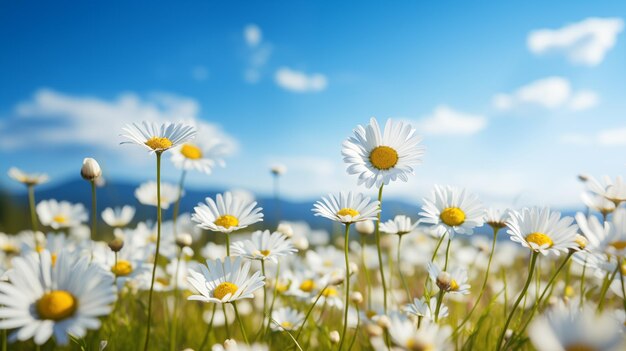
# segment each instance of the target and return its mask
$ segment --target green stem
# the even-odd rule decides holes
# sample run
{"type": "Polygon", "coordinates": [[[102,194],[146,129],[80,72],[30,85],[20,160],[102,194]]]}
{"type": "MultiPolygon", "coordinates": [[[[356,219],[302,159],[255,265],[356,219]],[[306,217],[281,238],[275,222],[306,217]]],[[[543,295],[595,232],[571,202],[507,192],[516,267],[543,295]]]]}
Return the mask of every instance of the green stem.
{"type": "Polygon", "coordinates": [[[350,223],[345,224],[344,248],[345,264],[346,273],[345,282],[346,291],[345,294],[344,319],[343,328],[342,332],[339,346],[339,350],[342,350],[347,330],[348,318],[350,286],[349,251],[349,233],[350,223]]]}
{"type": "Polygon", "coordinates": [[[369,270],[367,267],[365,257],[365,235],[360,235],[361,253],[361,258],[363,269],[365,274],[367,291],[367,301],[368,309],[371,310],[371,282],[369,274],[369,270]]]}
{"type": "Polygon", "coordinates": [[[38,231],[38,221],[36,216],[35,203],[34,185],[31,184],[27,186],[28,190],[28,193],[30,212],[32,228],[33,231],[36,232],[38,231]]]}
{"type": "Polygon", "coordinates": [[[357,325],[354,334],[354,336],[349,347],[348,351],[351,351],[353,347],[358,336],[358,332],[360,325],[360,314],[358,305],[355,304],[357,319],[357,325]]]}
{"type": "Polygon", "coordinates": [[[580,282],[580,297],[579,306],[582,306],[584,301],[584,284],[586,272],[587,264],[587,258],[585,258],[581,275],[580,282]]]}
{"type": "Polygon", "coordinates": [[[377,215],[377,220],[375,226],[375,236],[379,263],[382,287],[383,289],[384,311],[386,314],[387,310],[387,288],[385,282],[384,269],[382,255],[382,251],[380,239],[380,231],[379,229],[382,210],[382,202],[383,184],[379,189],[378,198],[380,211],[377,215]]]}
{"type": "Polygon", "coordinates": [[[208,341],[210,332],[213,330],[213,323],[216,310],[217,306],[218,305],[214,304],[212,313],[210,321],[207,329],[200,346],[197,351],[202,351],[206,345],[208,341]]]}
{"type": "Polygon", "coordinates": [[[315,306],[321,297],[328,286],[327,284],[323,289],[321,289],[313,303],[307,312],[303,321],[295,337],[296,341],[298,340],[305,325],[307,321],[315,306]]]}
{"type": "Polygon", "coordinates": [[[440,309],[445,292],[443,289],[441,289],[438,295],[434,318],[436,324],[438,321],[440,309]]]}
{"type": "Polygon", "coordinates": [[[175,237],[177,233],[177,219],[179,214],[180,208],[180,204],[182,197],[183,190],[185,177],[186,175],[186,170],[183,169],[181,175],[178,186],[178,197],[175,203],[173,210],[173,232],[175,237]]]}
{"type": "Polygon", "coordinates": [[[157,238],[155,256],[154,260],[151,280],[151,284],[149,292],[148,307],[148,322],[147,326],[145,342],[144,347],[144,351],[147,351],[149,348],[150,334],[151,325],[152,309],[152,303],[153,291],[157,266],[159,257],[160,244],[161,232],[161,224],[162,220],[161,207],[160,174],[161,158],[162,152],[156,152],[157,170],[157,238]]]}
{"type": "Polygon", "coordinates": [[[226,235],[226,245],[227,257],[230,257],[230,235],[228,232],[226,235]]]}
{"type": "Polygon", "coordinates": [[[618,267],[620,278],[620,283],[622,294],[622,299],[624,311],[626,312],[626,289],[624,283],[624,278],[623,269],[621,269],[622,264],[621,262],[621,258],[618,258],[618,267]]]}
{"type": "Polygon", "coordinates": [[[609,287],[615,276],[620,269],[619,262],[618,263],[616,269],[611,273],[607,273],[607,275],[605,279],[605,283],[602,288],[602,289],[598,306],[598,312],[602,311],[606,293],[607,293],[609,287]]]}
{"type": "MultiPolygon", "coordinates": [[[[275,302],[278,292],[278,281],[280,270],[280,261],[278,261],[277,265],[274,288],[273,295],[268,314],[271,319],[271,315],[272,315],[275,302]]],[[[265,333],[266,335],[269,331],[270,325],[272,323],[268,323],[266,329],[265,328],[265,333]]]]}
{"type": "Polygon", "coordinates": [[[397,267],[400,278],[404,288],[406,290],[407,296],[407,301],[410,302],[411,300],[411,295],[410,290],[407,283],[401,268],[401,263],[400,259],[401,253],[401,247],[402,235],[398,236],[397,258],[397,267]]]}
{"type": "Polygon", "coordinates": [[[226,331],[227,339],[229,339],[231,338],[230,333],[230,328],[228,320],[226,311],[225,304],[222,304],[222,309],[223,311],[226,331]]]}
{"type": "Polygon", "coordinates": [[[449,252],[451,244],[451,239],[448,233],[448,240],[446,250],[445,261],[443,271],[446,271],[448,266],[449,256],[449,252]]]}
{"type": "Polygon", "coordinates": [[[240,327],[240,330],[246,344],[249,344],[248,338],[245,330],[243,322],[238,312],[237,305],[236,307],[236,302],[232,301],[234,302],[232,303],[235,313],[237,319],[240,327]]]}
{"type": "MultiPolygon", "coordinates": [[[[268,317],[268,324],[272,317],[267,315],[267,284],[263,284],[263,316],[261,328],[263,329],[265,321],[265,318],[268,317]]],[[[265,261],[261,259],[261,263],[262,273],[265,278],[267,281],[267,277],[265,267],[265,261]]]]}
{"type": "Polygon", "coordinates": [[[446,235],[445,232],[439,239],[432,256],[431,259],[431,260],[433,263],[435,259],[439,249],[446,235]]]}
{"type": "Polygon", "coordinates": [[[529,267],[528,277],[522,291],[515,302],[512,309],[509,314],[506,322],[500,335],[498,339],[497,348],[498,351],[501,350],[503,341],[507,330],[509,325],[516,310],[527,291],[532,280],[533,272],[534,272],[537,259],[539,253],[533,250],[530,262],[529,267]]]}
{"type": "Polygon", "coordinates": [[[174,276],[174,288],[173,286],[174,296],[173,294],[174,302],[172,320],[171,332],[170,339],[170,350],[175,351],[176,347],[177,323],[177,316],[179,295],[178,292],[178,278],[180,262],[184,253],[181,248],[176,265],[174,276]]]}
{"type": "Polygon", "coordinates": [[[91,185],[92,203],[92,220],[91,237],[94,241],[97,237],[97,210],[96,189],[96,185],[95,180],[91,180],[93,181],[90,181],[91,185]]]}

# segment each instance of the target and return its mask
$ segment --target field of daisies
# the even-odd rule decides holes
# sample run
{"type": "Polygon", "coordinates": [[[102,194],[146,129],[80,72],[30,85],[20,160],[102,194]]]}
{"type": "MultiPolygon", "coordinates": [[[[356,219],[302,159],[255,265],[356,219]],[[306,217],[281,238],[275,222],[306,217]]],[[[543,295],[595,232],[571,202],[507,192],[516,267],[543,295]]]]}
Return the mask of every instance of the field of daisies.
{"type": "MultiPolygon", "coordinates": [[[[439,350],[533,350],[552,351],[625,350],[626,297],[624,279],[626,272],[626,185],[620,176],[597,180],[589,175],[580,177],[587,187],[580,207],[587,209],[569,217],[554,209],[534,207],[502,209],[492,208],[467,189],[437,184],[428,198],[416,198],[414,211],[381,218],[381,209],[385,207],[385,190],[400,181],[407,181],[419,167],[424,151],[418,132],[409,124],[390,120],[381,125],[374,117],[366,124],[357,126],[340,149],[347,171],[363,191],[322,195],[311,207],[312,213],[334,223],[335,232],[321,241],[308,226],[284,221],[275,226],[265,225],[263,209],[242,193],[228,192],[207,198],[189,213],[179,211],[186,172],[210,173],[213,167],[223,164],[220,144],[206,139],[193,123],[132,123],[120,131],[121,148],[143,147],[155,168],[144,170],[147,181],[134,192],[142,206],[151,206],[152,217],[146,221],[136,221],[134,206],[121,203],[116,208],[99,208],[98,197],[101,169],[96,159],[85,158],[80,172],[91,190],[91,204],[37,198],[37,186],[47,181],[46,173],[28,174],[11,167],[9,175],[28,189],[30,226],[17,233],[0,233],[0,329],[2,350],[378,350],[434,351],[439,350]],[[180,182],[174,186],[161,183],[161,170],[172,166],[181,170],[180,182]],[[162,210],[172,208],[166,219],[162,210]]],[[[277,166],[271,170],[277,185],[286,169],[277,166]]]]}

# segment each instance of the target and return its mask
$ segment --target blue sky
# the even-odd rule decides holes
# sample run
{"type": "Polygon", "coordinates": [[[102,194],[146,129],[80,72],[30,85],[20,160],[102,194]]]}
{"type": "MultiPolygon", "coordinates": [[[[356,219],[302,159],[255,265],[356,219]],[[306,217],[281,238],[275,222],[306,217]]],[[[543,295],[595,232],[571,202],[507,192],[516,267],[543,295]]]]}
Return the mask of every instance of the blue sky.
{"type": "MultiPolygon", "coordinates": [[[[121,125],[145,118],[196,117],[214,126],[216,135],[231,141],[234,151],[225,169],[218,169],[210,176],[191,174],[189,184],[194,187],[242,188],[269,194],[272,182],[267,168],[276,162],[288,165],[283,185],[284,195],[296,199],[311,199],[328,192],[355,187],[356,179],[345,174],[340,154],[341,144],[357,124],[365,124],[371,116],[409,120],[423,136],[427,152],[412,181],[387,187],[389,195],[416,202],[436,184],[462,185],[479,194],[487,204],[576,206],[582,188],[575,178],[581,172],[596,176],[624,174],[626,163],[626,40],[624,36],[625,2],[565,2],[548,4],[538,1],[458,3],[437,1],[357,2],[204,2],[38,2],[0,2],[0,41],[5,49],[0,58],[0,185],[16,189],[5,173],[10,166],[49,173],[54,184],[78,175],[83,156],[98,158],[108,178],[141,181],[153,178],[152,160],[139,148],[118,145],[121,125]]],[[[169,163],[165,165],[165,180],[176,182],[179,173],[169,163]]]]}

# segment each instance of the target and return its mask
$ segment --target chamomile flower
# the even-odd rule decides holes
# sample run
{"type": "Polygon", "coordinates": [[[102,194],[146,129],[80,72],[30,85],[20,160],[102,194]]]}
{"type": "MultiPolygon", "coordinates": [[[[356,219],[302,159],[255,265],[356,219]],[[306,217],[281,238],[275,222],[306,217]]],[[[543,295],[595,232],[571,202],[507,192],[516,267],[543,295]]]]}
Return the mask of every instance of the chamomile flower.
{"type": "Polygon", "coordinates": [[[574,304],[568,306],[557,304],[545,314],[534,319],[529,328],[529,334],[532,344],[540,351],[592,350],[623,350],[624,344],[622,329],[623,328],[609,312],[597,315],[591,306],[585,305],[581,308],[574,304]]]}
{"type": "MultiPolygon", "coordinates": [[[[434,314],[436,309],[437,299],[436,297],[431,297],[429,302],[426,302],[425,298],[423,297],[419,299],[414,298],[413,303],[407,304],[405,307],[405,313],[419,317],[424,317],[430,320],[434,320],[434,314]]],[[[442,304],[439,312],[438,320],[448,316],[448,308],[442,304]]]]}
{"type": "Polygon", "coordinates": [[[58,345],[67,345],[70,335],[77,338],[84,337],[88,329],[98,329],[101,324],[99,317],[110,313],[112,304],[117,296],[113,283],[113,276],[102,269],[97,265],[89,262],[89,256],[81,257],[63,252],[58,257],[56,264],[52,264],[50,253],[44,250],[40,254],[32,253],[24,257],[13,258],[13,269],[7,272],[8,282],[0,282],[0,316],[4,319],[0,320],[0,329],[16,329],[10,338],[21,340],[33,338],[36,345],[42,345],[54,335],[58,345]]]}
{"type": "Polygon", "coordinates": [[[216,200],[206,197],[206,203],[200,203],[195,207],[192,216],[192,221],[198,223],[198,227],[212,231],[217,232],[229,233],[233,231],[241,229],[263,220],[262,208],[256,207],[257,201],[248,202],[238,196],[234,196],[230,191],[225,193],[216,195],[216,200]]]}
{"type": "Polygon", "coordinates": [[[601,213],[605,216],[614,211],[616,207],[615,203],[609,200],[603,196],[587,192],[586,192],[581,195],[582,202],[590,209],[597,211],[601,213]]]}
{"type": "Polygon", "coordinates": [[[393,220],[389,220],[386,222],[380,224],[380,231],[390,234],[403,235],[412,232],[416,227],[418,223],[413,223],[410,217],[403,215],[396,215],[393,220]]]}
{"type": "Polygon", "coordinates": [[[43,225],[52,227],[54,229],[74,227],[88,220],[88,215],[85,207],[81,204],[72,204],[66,201],[59,202],[53,199],[39,202],[36,207],[36,211],[40,221],[43,225]]]}
{"type": "Polygon", "coordinates": [[[115,279],[118,289],[122,289],[127,283],[134,281],[146,273],[149,273],[153,265],[146,263],[150,257],[148,251],[143,247],[138,245],[138,241],[129,240],[125,240],[122,249],[117,253],[117,257],[106,244],[99,242],[94,244],[92,251],[93,262],[99,264],[103,269],[111,272],[117,278],[115,279]]]}
{"type": "Polygon", "coordinates": [[[112,227],[117,228],[123,227],[129,224],[132,220],[135,214],[135,208],[127,205],[122,207],[106,208],[101,214],[103,221],[108,225],[112,227]]]}
{"type": "Polygon", "coordinates": [[[355,194],[352,192],[342,192],[337,195],[331,194],[326,197],[322,197],[322,201],[317,201],[312,210],[316,216],[322,216],[332,220],[346,224],[369,220],[377,220],[376,216],[380,211],[379,200],[372,201],[367,197],[360,193],[355,194]]]}
{"type": "Polygon", "coordinates": [[[369,124],[365,126],[359,125],[354,131],[354,135],[346,140],[342,146],[342,154],[344,161],[348,165],[347,172],[358,175],[358,184],[364,184],[368,188],[374,186],[379,187],[397,179],[408,181],[408,175],[413,174],[413,167],[421,163],[421,157],[424,153],[424,148],[420,145],[421,139],[412,126],[403,122],[387,120],[384,130],[381,130],[375,118],[371,118],[369,124]]]}
{"type": "Polygon", "coordinates": [[[159,153],[182,144],[194,138],[196,134],[196,129],[192,126],[180,123],[163,123],[147,122],[145,121],[140,125],[136,123],[128,124],[122,129],[127,133],[120,136],[130,140],[121,142],[121,144],[132,143],[145,147],[150,153],[157,152],[159,153]]]}
{"type": "Polygon", "coordinates": [[[280,331],[285,330],[289,331],[297,329],[304,320],[304,314],[296,310],[289,307],[282,307],[272,312],[272,320],[271,329],[275,331],[280,331]]]}
{"type": "MultiPolygon", "coordinates": [[[[135,196],[140,203],[149,206],[157,206],[158,199],[157,198],[157,183],[153,181],[149,181],[141,184],[135,191],[135,196]]],[[[173,184],[161,182],[160,192],[161,191],[160,205],[162,209],[167,210],[171,204],[177,201],[180,196],[184,196],[184,190],[181,195],[179,187],[173,184]]]]}
{"type": "Polygon", "coordinates": [[[449,326],[439,326],[424,320],[418,329],[415,325],[409,318],[397,313],[392,313],[390,320],[389,333],[394,344],[398,346],[402,350],[412,351],[415,350],[449,350],[451,345],[446,341],[451,334],[452,330],[449,326]]]}
{"type": "Polygon", "coordinates": [[[262,231],[259,230],[251,234],[251,239],[234,242],[231,246],[232,253],[235,255],[242,256],[251,260],[270,260],[275,263],[277,263],[278,257],[292,254],[298,251],[293,246],[288,238],[282,234],[277,232],[272,233],[268,230],[262,231]]]}
{"type": "Polygon", "coordinates": [[[187,170],[195,170],[207,174],[211,174],[212,170],[218,165],[224,168],[225,164],[224,158],[228,153],[228,146],[219,140],[211,139],[197,139],[192,142],[187,142],[178,146],[172,150],[171,160],[176,168],[187,170]]]}
{"type": "Polygon", "coordinates": [[[219,259],[214,261],[206,260],[206,266],[200,264],[200,272],[193,269],[188,269],[188,281],[195,291],[196,294],[189,296],[187,300],[193,300],[216,303],[231,303],[240,299],[253,298],[253,293],[264,285],[264,278],[259,271],[255,272],[252,276],[248,276],[251,264],[249,261],[242,263],[242,257],[232,258],[227,257],[223,261],[219,259]]]}
{"type": "Polygon", "coordinates": [[[450,269],[449,271],[444,271],[436,264],[434,262],[430,262],[427,268],[430,278],[439,288],[447,293],[469,294],[470,285],[468,283],[468,279],[467,270],[463,269],[459,267],[450,269]]]}
{"type": "Polygon", "coordinates": [[[576,213],[576,220],[582,232],[587,240],[587,250],[604,257],[608,256],[614,258],[622,257],[626,256],[626,209],[618,208],[614,213],[610,221],[602,223],[594,216],[587,217],[581,213],[576,213]]]}
{"type": "Polygon", "coordinates": [[[28,186],[32,186],[37,185],[44,183],[48,181],[48,175],[43,173],[26,173],[15,167],[11,167],[8,172],[9,177],[15,180],[28,186]]]}
{"type": "Polygon", "coordinates": [[[576,236],[578,229],[572,217],[561,217],[560,212],[553,212],[546,208],[525,208],[520,211],[512,211],[507,222],[508,229],[507,232],[510,236],[511,240],[519,243],[523,246],[545,255],[551,252],[558,256],[560,252],[566,252],[570,249],[577,249],[579,246],[576,240],[576,236]]]}
{"type": "Polygon", "coordinates": [[[423,200],[424,204],[420,215],[424,217],[420,220],[424,223],[432,224],[439,235],[443,235],[447,232],[451,237],[456,233],[463,234],[473,234],[473,229],[483,225],[485,211],[476,195],[467,193],[464,189],[448,186],[444,187],[435,185],[432,198],[423,200]]]}
{"type": "Polygon", "coordinates": [[[626,201],[626,184],[621,176],[617,176],[614,182],[608,177],[604,177],[604,182],[602,183],[590,176],[587,181],[587,185],[589,190],[613,202],[617,206],[622,202],[626,201]]]}
{"type": "Polygon", "coordinates": [[[504,228],[508,219],[509,215],[509,210],[503,210],[495,208],[488,208],[485,213],[485,223],[491,227],[492,229],[497,230],[504,228]]]}

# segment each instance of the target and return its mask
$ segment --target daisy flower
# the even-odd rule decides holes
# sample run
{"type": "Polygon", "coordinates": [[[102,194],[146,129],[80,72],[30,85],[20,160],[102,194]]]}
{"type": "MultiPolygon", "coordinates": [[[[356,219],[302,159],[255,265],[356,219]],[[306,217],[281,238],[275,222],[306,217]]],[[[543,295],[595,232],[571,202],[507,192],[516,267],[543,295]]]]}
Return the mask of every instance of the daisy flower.
{"type": "MultiPolygon", "coordinates": [[[[588,217],[581,213],[576,213],[576,220],[581,231],[587,240],[586,250],[595,257],[591,261],[596,264],[602,263],[599,268],[603,267],[611,271],[615,268],[616,258],[626,256],[626,209],[620,208],[614,212],[611,221],[601,223],[596,217],[592,216],[588,217]]],[[[579,262],[585,258],[590,259],[583,254],[579,255],[578,252],[575,256],[581,256],[577,261],[579,262]]]]}
{"type": "Polygon", "coordinates": [[[544,315],[536,317],[530,325],[528,332],[532,343],[538,351],[581,350],[624,350],[624,344],[622,327],[608,311],[598,316],[590,305],[585,305],[580,308],[576,305],[566,306],[562,304],[557,304],[544,315]]]}
{"type": "Polygon", "coordinates": [[[253,201],[249,202],[244,199],[234,195],[230,192],[217,195],[215,201],[208,197],[205,199],[206,203],[200,203],[195,207],[192,216],[192,221],[198,223],[198,227],[212,231],[217,232],[229,233],[236,230],[241,229],[263,220],[262,208],[256,206],[257,202],[253,201]]]}
{"type": "Polygon", "coordinates": [[[92,250],[93,262],[98,264],[105,270],[109,271],[117,278],[115,279],[118,289],[122,289],[128,282],[133,282],[145,273],[149,273],[152,265],[147,263],[149,256],[148,252],[144,247],[138,246],[136,241],[129,240],[125,240],[122,249],[117,253],[117,257],[105,243],[99,242],[95,243],[92,250]]]}
{"type": "MultiPolygon", "coordinates": [[[[405,307],[405,313],[419,317],[424,317],[429,320],[434,320],[434,314],[436,309],[437,301],[437,297],[431,297],[429,302],[427,303],[424,297],[420,298],[421,299],[414,298],[413,303],[407,304],[405,307]]],[[[438,320],[448,316],[448,308],[442,304],[439,312],[438,320]]]]}
{"type": "Polygon", "coordinates": [[[48,181],[48,175],[43,173],[26,173],[15,167],[11,167],[8,172],[9,177],[15,180],[28,186],[32,186],[37,185],[44,183],[48,181]]]}
{"type": "MultiPolygon", "coordinates": [[[[135,191],[135,196],[140,203],[149,206],[157,206],[157,185],[155,181],[151,181],[141,184],[135,191]]],[[[160,187],[161,193],[160,204],[162,209],[167,210],[171,204],[178,200],[178,198],[184,196],[184,190],[181,194],[179,187],[173,184],[162,182],[160,187]]]]}
{"type": "Polygon", "coordinates": [[[519,243],[523,246],[545,255],[551,252],[558,256],[560,252],[566,252],[570,249],[577,249],[579,246],[576,240],[576,236],[578,229],[572,217],[561,217],[560,212],[553,212],[546,208],[534,208],[525,208],[520,211],[511,211],[509,220],[507,222],[508,229],[507,232],[510,236],[511,240],[519,243]]]}
{"type": "Polygon", "coordinates": [[[24,341],[33,338],[36,345],[42,345],[53,335],[59,345],[68,345],[69,335],[80,339],[85,336],[88,329],[98,329],[102,323],[98,317],[111,313],[111,304],[115,301],[117,296],[113,283],[113,276],[90,262],[88,256],[80,257],[62,252],[53,266],[49,251],[43,251],[39,254],[32,253],[24,257],[13,258],[13,269],[7,272],[8,282],[0,282],[0,316],[4,319],[0,320],[0,329],[15,329],[10,338],[24,341]]]}
{"type": "Polygon", "coordinates": [[[104,222],[108,225],[112,227],[117,228],[123,227],[129,224],[132,220],[135,214],[135,208],[127,205],[122,207],[108,208],[101,212],[101,216],[104,222]]]}
{"type": "Polygon", "coordinates": [[[376,216],[380,211],[379,200],[372,201],[367,197],[360,193],[355,194],[352,192],[342,192],[337,195],[331,194],[326,197],[322,197],[322,201],[317,201],[312,210],[316,216],[322,216],[332,220],[346,224],[369,220],[377,220],[376,216]]]}
{"type": "Polygon", "coordinates": [[[173,149],[171,159],[176,168],[181,169],[186,171],[191,170],[195,170],[209,175],[216,166],[225,167],[224,157],[228,154],[228,146],[219,140],[213,139],[208,140],[206,139],[197,139],[192,142],[187,142],[173,149]]]}
{"type": "Polygon", "coordinates": [[[423,200],[424,204],[422,207],[423,212],[418,213],[423,217],[421,222],[432,224],[439,235],[443,235],[446,231],[452,237],[454,233],[465,234],[473,234],[473,229],[482,226],[484,222],[484,209],[481,204],[476,195],[467,193],[464,189],[448,186],[444,187],[435,185],[432,198],[423,200]]]}
{"type": "Polygon", "coordinates": [[[626,184],[621,176],[617,176],[614,183],[609,177],[604,177],[603,183],[600,182],[593,177],[589,177],[587,181],[587,185],[589,190],[613,202],[617,208],[621,202],[626,201],[626,184]]]}
{"type": "Polygon", "coordinates": [[[344,162],[348,164],[347,173],[358,175],[358,184],[364,184],[368,189],[373,186],[380,187],[398,179],[408,182],[408,175],[413,173],[413,167],[421,163],[421,157],[424,153],[424,148],[420,146],[421,138],[413,127],[406,123],[387,120],[384,130],[381,130],[375,118],[371,118],[369,124],[365,126],[359,125],[354,131],[354,135],[346,140],[342,146],[342,154],[344,162]]]}
{"type": "Polygon", "coordinates": [[[616,207],[615,203],[609,200],[603,196],[586,192],[580,196],[583,202],[588,208],[599,212],[606,216],[614,211],[616,207]]]}
{"type": "Polygon", "coordinates": [[[287,307],[282,307],[272,312],[272,322],[271,326],[272,330],[276,331],[280,331],[285,330],[290,331],[298,328],[298,327],[304,320],[304,314],[294,309],[287,307]]]}
{"type": "Polygon", "coordinates": [[[241,257],[233,258],[226,258],[223,261],[219,259],[214,261],[206,260],[206,266],[200,264],[200,272],[193,269],[188,269],[188,282],[197,293],[188,297],[188,300],[193,300],[216,303],[231,303],[240,299],[253,298],[253,293],[257,290],[264,286],[264,278],[259,271],[255,272],[251,277],[248,276],[250,269],[250,261],[243,263],[241,257]]]}
{"type": "Polygon", "coordinates": [[[504,228],[508,219],[509,215],[509,210],[505,210],[494,208],[488,208],[485,213],[485,223],[491,227],[492,229],[497,230],[504,228]]]}
{"type": "Polygon", "coordinates": [[[403,215],[396,215],[393,220],[389,220],[386,222],[380,224],[380,231],[390,234],[403,235],[412,232],[416,227],[418,223],[412,223],[411,218],[407,216],[403,215]]]}
{"type": "Polygon", "coordinates": [[[144,147],[152,153],[155,152],[160,153],[184,143],[194,138],[196,134],[196,129],[192,126],[180,123],[162,123],[164,124],[143,121],[141,125],[134,123],[126,125],[123,129],[127,134],[120,135],[130,140],[124,141],[121,144],[133,143],[144,147]]]}
{"type": "Polygon", "coordinates": [[[278,261],[278,257],[292,254],[297,252],[287,237],[280,233],[276,232],[270,234],[270,230],[261,231],[253,232],[250,240],[245,240],[234,242],[231,246],[232,253],[238,256],[242,256],[251,260],[270,260],[276,264],[278,261]]]}
{"type": "Polygon", "coordinates": [[[40,221],[43,225],[52,227],[54,229],[74,227],[88,220],[88,215],[85,207],[81,204],[72,204],[66,201],[59,202],[53,199],[39,202],[36,207],[36,211],[40,221]]]}
{"type": "Polygon", "coordinates": [[[447,350],[451,349],[451,345],[447,341],[453,330],[448,326],[439,326],[424,320],[418,329],[415,324],[408,318],[398,313],[393,313],[390,317],[390,326],[388,329],[392,342],[403,350],[411,351],[416,350],[447,350]]]}
{"type": "Polygon", "coordinates": [[[468,279],[467,270],[463,269],[459,267],[451,269],[449,271],[443,271],[438,265],[433,262],[430,262],[427,268],[430,278],[440,289],[448,293],[469,294],[470,285],[468,283],[468,279]]]}

